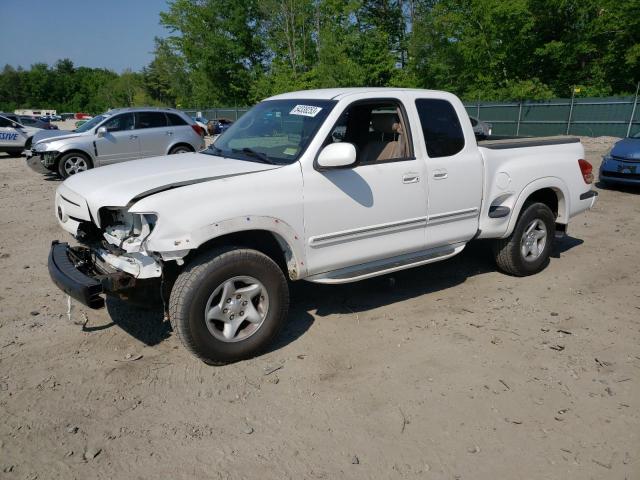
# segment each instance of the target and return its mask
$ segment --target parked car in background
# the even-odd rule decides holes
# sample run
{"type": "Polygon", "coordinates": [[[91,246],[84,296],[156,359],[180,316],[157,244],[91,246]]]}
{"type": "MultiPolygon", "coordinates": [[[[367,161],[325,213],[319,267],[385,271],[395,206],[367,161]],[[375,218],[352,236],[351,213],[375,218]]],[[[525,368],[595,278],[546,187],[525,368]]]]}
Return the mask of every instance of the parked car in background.
{"type": "Polygon", "coordinates": [[[76,130],[83,125],[89,121],[92,117],[90,117],[86,119],[77,120],[74,124],[74,126],[76,130]]]}
{"type": "Polygon", "coordinates": [[[34,135],[42,130],[38,128],[24,125],[21,123],[15,114],[6,114],[0,113],[0,152],[5,152],[13,155],[17,155],[30,148],[33,140],[34,135]]]}
{"type": "Polygon", "coordinates": [[[477,141],[463,103],[447,92],[404,89],[335,89],[295,92],[271,97],[252,108],[204,152],[178,158],[158,157],[97,170],[68,179],[57,188],[54,211],[61,228],[75,237],[83,247],[53,241],[48,266],[52,279],[63,291],[94,309],[104,305],[103,291],[127,299],[146,298],[154,290],[184,346],[207,363],[220,364],[254,356],[269,345],[286,321],[289,303],[289,280],[304,280],[324,284],[347,283],[447,259],[461,252],[469,241],[478,238],[492,240],[497,267],[514,276],[536,275],[548,265],[556,233],[563,234],[572,218],[593,206],[598,193],[591,189],[592,169],[578,138],[556,137],[477,141]]]}
{"type": "Polygon", "coordinates": [[[207,134],[208,132],[208,126],[209,120],[203,117],[199,116],[191,116],[192,120],[202,128],[203,132],[203,134],[207,134]]]}
{"type": "Polygon", "coordinates": [[[61,118],[63,121],[75,118],[75,113],[72,113],[68,112],[66,113],[62,113],[60,114],[61,118]]]}
{"type": "Polygon", "coordinates": [[[640,131],[630,137],[625,138],[615,143],[611,149],[603,158],[599,172],[599,179],[602,184],[617,184],[640,185],[640,131]]]}
{"type": "Polygon", "coordinates": [[[202,128],[184,113],[174,109],[152,108],[125,108],[111,110],[89,120],[73,132],[60,132],[56,135],[47,132],[33,139],[32,155],[38,155],[43,165],[50,170],[54,171],[64,178],[92,168],[125,161],[161,155],[194,152],[205,148],[202,128]]]}
{"type": "Polygon", "coordinates": [[[20,123],[26,126],[29,126],[46,130],[58,130],[58,126],[55,125],[50,122],[47,122],[35,117],[25,116],[18,116],[20,123]]]}
{"type": "Polygon", "coordinates": [[[480,140],[484,140],[491,136],[492,132],[492,124],[482,121],[474,117],[469,116],[476,139],[480,140]]]}
{"type": "Polygon", "coordinates": [[[233,125],[233,121],[223,118],[219,118],[221,119],[217,119],[209,121],[207,125],[207,128],[209,135],[219,135],[225,131],[233,125]]]}

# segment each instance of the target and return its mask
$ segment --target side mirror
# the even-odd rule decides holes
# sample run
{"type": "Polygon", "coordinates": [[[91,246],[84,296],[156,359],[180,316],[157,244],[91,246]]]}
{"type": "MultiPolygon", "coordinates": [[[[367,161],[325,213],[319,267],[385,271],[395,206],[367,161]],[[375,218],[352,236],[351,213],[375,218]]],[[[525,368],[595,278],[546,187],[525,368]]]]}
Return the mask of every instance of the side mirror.
{"type": "Polygon", "coordinates": [[[107,128],[103,126],[102,126],[98,128],[96,132],[97,136],[100,138],[106,135],[108,132],[107,128]]]}
{"type": "Polygon", "coordinates": [[[346,143],[332,143],[323,148],[317,159],[317,164],[321,169],[342,168],[354,165],[356,162],[356,149],[353,144],[344,142],[346,143]]]}
{"type": "Polygon", "coordinates": [[[12,128],[18,128],[21,126],[17,124],[18,123],[12,122],[11,124],[12,128]]]}

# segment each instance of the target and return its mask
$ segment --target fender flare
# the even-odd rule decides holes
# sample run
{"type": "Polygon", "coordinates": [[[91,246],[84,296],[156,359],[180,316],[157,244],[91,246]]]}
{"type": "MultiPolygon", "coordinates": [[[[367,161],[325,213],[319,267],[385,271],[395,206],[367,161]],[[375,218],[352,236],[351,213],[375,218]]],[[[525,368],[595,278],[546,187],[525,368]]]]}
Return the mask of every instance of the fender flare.
{"type": "Polygon", "coordinates": [[[569,190],[565,182],[561,179],[557,177],[544,177],[535,180],[525,186],[519,195],[511,215],[508,226],[503,238],[505,238],[512,234],[523,206],[525,202],[531,195],[537,191],[548,188],[552,189],[556,194],[558,198],[558,212],[557,223],[566,224],[569,220],[570,205],[569,204],[570,199],[569,190]]]}
{"type": "Polygon", "coordinates": [[[248,215],[241,217],[237,217],[214,222],[194,231],[189,235],[183,238],[164,239],[154,242],[153,234],[149,237],[147,246],[149,250],[156,251],[168,257],[174,252],[181,257],[198,248],[207,242],[222,236],[246,231],[259,230],[273,234],[284,252],[289,275],[292,280],[303,278],[307,272],[307,267],[305,261],[304,239],[289,224],[282,220],[274,217],[248,215]]]}

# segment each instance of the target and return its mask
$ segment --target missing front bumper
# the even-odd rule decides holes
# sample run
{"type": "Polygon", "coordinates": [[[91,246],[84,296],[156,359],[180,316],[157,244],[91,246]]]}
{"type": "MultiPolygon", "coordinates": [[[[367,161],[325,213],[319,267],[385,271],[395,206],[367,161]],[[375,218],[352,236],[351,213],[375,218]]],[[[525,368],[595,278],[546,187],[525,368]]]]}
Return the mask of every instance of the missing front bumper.
{"type": "Polygon", "coordinates": [[[105,302],[102,293],[120,293],[133,287],[136,281],[134,277],[123,272],[106,273],[101,271],[93,259],[89,250],[82,247],[71,247],[66,243],[54,241],[51,246],[48,261],[48,269],[52,280],[59,288],[70,296],[87,306],[95,309],[103,307],[105,302]]]}

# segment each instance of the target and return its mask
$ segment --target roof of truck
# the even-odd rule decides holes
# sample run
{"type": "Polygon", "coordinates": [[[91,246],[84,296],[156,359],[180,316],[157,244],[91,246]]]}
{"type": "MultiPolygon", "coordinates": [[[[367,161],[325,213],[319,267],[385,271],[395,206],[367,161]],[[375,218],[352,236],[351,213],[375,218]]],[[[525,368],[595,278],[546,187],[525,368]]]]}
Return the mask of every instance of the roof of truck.
{"type": "Polygon", "coordinates": [[[396,88],[362,87],[357,88],[334,88],[322,89],[306,90],[284,93],[270,97],[264,100],[308,99],[337,100],[349,95],[362,94],[381,94],[404,93],[444,93],[439,91],[420,89],[396,88]]]}

